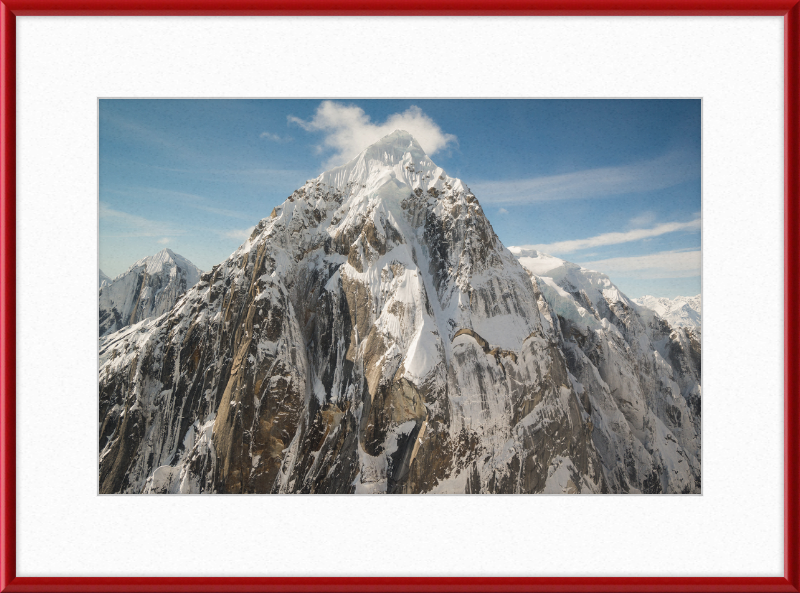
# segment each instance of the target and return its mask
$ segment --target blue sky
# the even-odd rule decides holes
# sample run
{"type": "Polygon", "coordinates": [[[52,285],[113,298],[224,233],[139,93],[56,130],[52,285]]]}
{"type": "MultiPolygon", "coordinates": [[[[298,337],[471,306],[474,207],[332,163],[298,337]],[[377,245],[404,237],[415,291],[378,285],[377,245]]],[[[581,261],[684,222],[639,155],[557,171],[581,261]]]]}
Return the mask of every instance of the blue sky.
{"type": "Polygon", "coordinates": [[[630,297],[693,295],[700,293],[700,100],[344,100],[100,100],[100,268],[113,278],[138,259],[168,247],[206,270],[224,259],[242,243],[253,226],[302,184],[331,166],[347,161],[373,141],[399,127],[412,133],[436,164],[468,183],[505,246],[529,246],[604,272],[630,297]]]}

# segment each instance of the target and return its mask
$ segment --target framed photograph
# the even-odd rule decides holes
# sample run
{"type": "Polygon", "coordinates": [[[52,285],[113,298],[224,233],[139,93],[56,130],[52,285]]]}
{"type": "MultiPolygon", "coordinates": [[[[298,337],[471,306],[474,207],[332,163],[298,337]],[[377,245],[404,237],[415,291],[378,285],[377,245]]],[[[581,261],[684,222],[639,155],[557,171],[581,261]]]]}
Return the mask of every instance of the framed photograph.
{"type": "Polygon", "coordinates": [[[8,2],[2,5],[2,282],[0,308],[2,591],[220,590],[798,591],[798,265],[800,4],[535,3],[406,5],[401,3],[133,4],[111,0],[89,4],[8,2]]]}

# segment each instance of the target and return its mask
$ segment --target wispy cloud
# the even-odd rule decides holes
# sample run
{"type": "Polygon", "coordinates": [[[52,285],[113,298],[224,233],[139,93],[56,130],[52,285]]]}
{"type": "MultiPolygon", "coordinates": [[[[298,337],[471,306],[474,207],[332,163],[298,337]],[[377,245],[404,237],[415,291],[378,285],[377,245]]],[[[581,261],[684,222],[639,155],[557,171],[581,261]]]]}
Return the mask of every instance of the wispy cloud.
{"type": "Polygon", "coordinates": [[[281,137],[280,135],[276,134],[266,131],[264,131],[258,136],[262,139],[266,139],[271,141],[280,143],[284,142],[288,142],[292,140],[292,138],[287,136],[281,137]]]}
{"type": "Polygon", "coordinates": [[[152,220],[111,208],[106,203],[100,202],[100,218],[109,228],[104,230],[105,236],[124,237],[149,237],[171,235],[182,235],[186,231],[174,227],[167,223],[152,220]]]}
{"type": "Polygon", "coordinates": [[[195,168],[168,167],[144,163],[135,163],[140,167],[145,167],[157,170],[189,175],[193,181],[230,182],[241,184],[252,184],[264,187],[279,186],[285,186],[288,182],[293,189],[298,179],[306,179],[316,174],[315,170],[287,169],[252,167],[217,169],[199,166],[195,168]]]}
{"type": "Polygon", "coordinates": [[[194,194],[174,191],[160,190],[162,193],[173,196],[178,200],[182,200],[190,207],[210,213],[226,217],[247,220],[253,218],[241,212],[214,206],[212,201],[202,196],[194,194]]]}
{"type": "Polygon", "coordinates": [[[677,250],[675,251],[666,251],[640,256],[622,257],[598,260],[582,263],[580,265],[612,276],[645,278],[649,279],[668,278],[679,278],[700,276],[701,270],[701,250],[685,251],[677,250]]]}
{"type": "Polygon", "coordinates": [[[629,220],[628,223],[631,227],[642,227],[648,225],[650,225],[656,221],[656,214],[651,211],[645,211],[634,217],[629,220]]]}
{"type": "Polygon", "coordinates": [[[101,110],[101,125],[109,125],[115,127],[118,131],[123,132],[125,138],[169,151],[170,156],[190,160],[196,160],[203,156],[197,149],[178,140],[174,134],[169,134],[127,119],[118,115],[113,115],[101,110]]]}
{"type": "Polygon", "coordinates": [[[635,229],[623,232],[613,232],[601,234],[590,238],[569,240],[546,244],[526,245],[520,247],[524,249],[532,249],[551,254],[563,254],[596,247],[612,245],[636,241],[679,231],[687,231],[700,229],[701,220],[698,218],[688,222],[675,222],[663,223],[648,229],[635,229]]]}
{"type": "Polygon", "coordinates": [[[166,237],[163,238],[158,240],[157,239],[157,243],[162,244],[167,244],[170,242],[170,238],[166,237]]]}
{"type": "Polygon", "coordinates": [[[158,196],[165,199],[176,201],[190,208],[225,217],[246,220],[252,220],[252,215],[248,215],[239,211],[218,207],[214,201],[203,196],[191,193],[152,187],[129,187],[124,189],[119,189],[105,190],[124,195],[132,196],[151,195],[158,196]]]}
{"type": "Polygon", "coordinates": [[[252,226],[245,229],[236,229],[224,231],[218,231],[217,233],[220,237],[225,238],[233,239],[243,241],[249,238],[256,227],[252,226]]]}
{"type": "Polygon", "coordinates": [[[246,183],[263,187],[277,187],[294,189],[298,182],[306,179],[316,174],[314,170],[284,169],[277,169],[253,167],[252,168],[208,170],[195,173],[195,178],[204,179],[217,182],[222,181],[226,182],[230,181],[237,184],[242,184],[246,183]]]}
{"type": "Polygon", "coordinates": [[[593,198],[598,198],[664,189],[700,177],[700,160],[693,151],[672,151],[652,160],[621,166],[590,169],[565,174],[507,181],[487,181],[469,185],[471,189],[483,204],[522,203],[593,198]]]}
{"type": "Polygon", "coordinates": [[[374,142],[398,129],[407,131],[418,141],[427,154],[431,155],[448,146],[457,143],[457,137],[447,133],[417,106],[411,106],[406,111],[389,115],[384,123],[374,123],[364,110],[356,105],[348,105],[331,101],[322,101],[312,118],[308,121],[292,116],[288,116],[288,122],[296,124],[307,131],[324,132],[323,147],[335,151],[326,163],[325,167],[343,164],[374,142]]]}
{"type": "Polygon", "coordinates": [[[499,214],[508,214],[509,212],[508,210],[504,208],[500,208],[498,211],[499,214]]]}

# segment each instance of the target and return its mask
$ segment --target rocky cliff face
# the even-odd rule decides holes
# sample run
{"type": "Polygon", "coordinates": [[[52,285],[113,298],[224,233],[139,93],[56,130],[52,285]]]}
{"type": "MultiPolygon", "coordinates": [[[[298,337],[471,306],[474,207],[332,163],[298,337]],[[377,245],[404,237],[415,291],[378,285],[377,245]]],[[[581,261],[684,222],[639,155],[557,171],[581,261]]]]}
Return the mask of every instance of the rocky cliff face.
{"type": "Polygon", "coordinates": [[[201,270],[185,258],[167,248],[154,255],[141,259],[134,264],[123,274],[111,281],[100,270],[99,315],[99,333],[101,337],[112,333],[149,317],[156,317],[170,310],[184,292],[198,282],[201,270]]]}
{"type": "Polygon", "coordinates": [[[632,313],[619,308],[612,321],[596,320],[605,333],[569,325],[546,300],[540,284],[499,241],[470,188],[436,166],[406,132],[394,132],[345,165],[307,182],[257,226],[249,239],[225,261],[207,273],[164,316],[139,322],[100,341],[100,492],[292,492],[329,493],[698,491],[700,458],[689,459],[684,441],[699,455],[699,435],[684,412],[688,405],[675,373],[689,375],[694,367],[675,371],[672,362],[654,354],[648,383],[637,382],[640,360],[627,341],[670,337],[631,322],[632,313]],[[651,388],[685,402],[676,408],[682,430],[676,435],[648,405],[667,407],[666,399],[645,391],[651,388]]]}

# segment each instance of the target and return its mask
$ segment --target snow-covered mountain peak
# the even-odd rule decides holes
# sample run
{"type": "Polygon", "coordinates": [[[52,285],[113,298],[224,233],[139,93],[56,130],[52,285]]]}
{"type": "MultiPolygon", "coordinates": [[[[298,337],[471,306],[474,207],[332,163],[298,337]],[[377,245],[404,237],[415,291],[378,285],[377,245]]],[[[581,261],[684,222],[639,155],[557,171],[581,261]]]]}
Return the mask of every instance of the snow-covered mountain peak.
{"type": "MultiPolygon", "coordinates": [[[[385,304],[381,284],[402,268],[413,278],[422,303],[431,297],[433,319],[448,344],[460,329],[474,330],[491,345],[510,350],[519,349],[526,338],[541,329],[527,274],[497,237],[475,196],[461,180],[449,176],[432,161],[409,133],[397,130],[361,152],[356,158],[305,183],[259,223],[251,237],[228,259],[232,263],[268,243],[274,265],[269,272],[281,277],[296,277],[304,267],[338,269],[340,276],[366,283],[375,299],[372,307],[378,312],[385,304]],[[498,286],[509,286],[507,293],[519,296],[520,305],[481,306],[478,314],[470,311],[499,290],[498,286]]],[[[415,368],[406,363],[405,370],[411,374],[415,368]]]]}
{"type": "Polygon", "coordinates": [[[187,282],[190,287],[199,280],[201,270],[184,257],[167,248],[164,248],[156,254],[142,258],[129,267],[126,274],[134,270],[143,268],[148,275],[161,274],[165,267],[169,270],[173,276],[176,272],[176,268],[187,271],[187,282]]]}
{"type": "Polygon", "coordinates": [[[146,318],[157,316],[171,309],[181,295],[199,281],[202,271],[187,259],[169,249],[164,249],[157,253],[139,260],[112,281],[107,281],[104,285],[102,271],[99,299],[100,337],[107,335],[146,318]]]}
{"type": "Polygon", "coordinates": [[[408,192],[417,190],[435,196],[445,191],[468,192],[466,185],[460,180],[450,177],[428,157],[418,142],[408,132],[397,130],[368,147],[357,156],[347,163],[323,173],[315,179],[307,182],[305,188],[311,187],[326,193],[343,195],[350,204],[372,198],[390,199],[405,196],[408,192]]]}
{"type": "Polygon", "coordinates": [[[585,291],[587,295],[595,304],[600,300],[621,301],[629,305],[629,301],[616,287],[605,274],[539,251],[514,246],[508,248],[528,272],[536,276],[554,279],[558,283],[570,287],[570,290],[576,292],[585,291]]]}
{"type": "Polygon", "coordinates": [[[513,246],[509,249],[528,273],[539,280],[538,284],[544,295],[557,314],[576,323],[594,328],[600,327],[609,307],[617,305],[627,309],[632,306],[631,302],[611,281],[605,274],[535,250],[513,246]]]}
{"type": "Polygon", "coordinates": [[[564,260],[535,250],[514,246],[509,247],[509,249],[526,269],[532,273],[539,276],[549,275],[548,272],[559,268],[568,263],[564,260]]]}
{"type": "Polygon", "coordinates": [[[411,134],[403,130],[395,130],[394,132],[382,138],[365,149],[361,154],[367,154],[370,159],[382,161],[388,164],[406,159],[419,162],[425,161],[430,162],[429,156],[425,153],[421,146],[411,134]]]}

